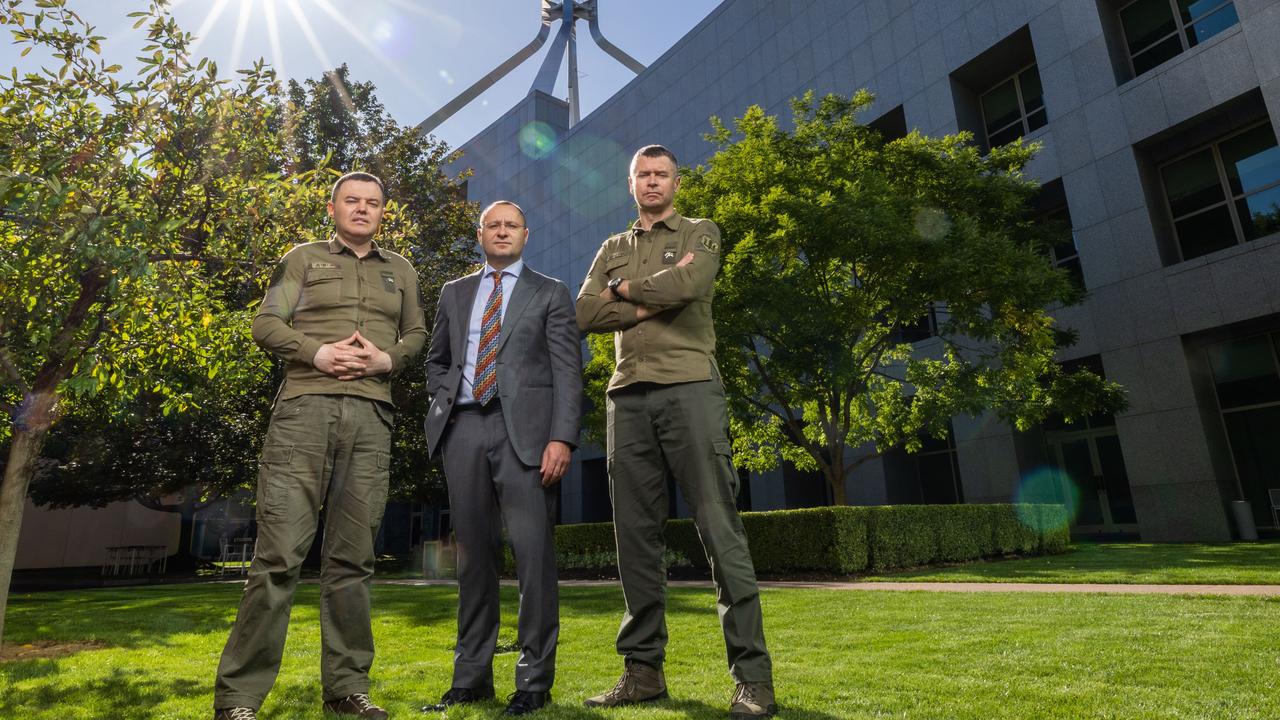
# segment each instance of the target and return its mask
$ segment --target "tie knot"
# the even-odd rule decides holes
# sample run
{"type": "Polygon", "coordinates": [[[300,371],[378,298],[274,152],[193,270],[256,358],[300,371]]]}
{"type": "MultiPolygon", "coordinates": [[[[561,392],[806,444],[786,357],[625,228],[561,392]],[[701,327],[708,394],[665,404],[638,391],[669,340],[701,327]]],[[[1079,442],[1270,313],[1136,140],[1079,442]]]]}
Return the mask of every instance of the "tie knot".
{"type": "Polygon", "coordinates": [[[495,282],[496,283],[501,281],[502,271],[496,270],[492,272],[492,276],[495,282]]]}

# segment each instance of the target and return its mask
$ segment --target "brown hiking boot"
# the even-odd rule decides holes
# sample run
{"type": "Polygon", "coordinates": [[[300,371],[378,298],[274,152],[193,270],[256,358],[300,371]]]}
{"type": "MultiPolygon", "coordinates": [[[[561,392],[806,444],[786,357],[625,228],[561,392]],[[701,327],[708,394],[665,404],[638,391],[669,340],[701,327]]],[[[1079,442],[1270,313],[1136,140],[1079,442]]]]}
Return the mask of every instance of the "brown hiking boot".
{"type": "Polygon", "coordinates": [[[335,714],[341,716],[364,718],[372,720],[387,720],[389,714],[383,709],[373,704],[366,693],[356,693],[340,699],[325,701],[323,706],[325,714],[335,714]]]}
{"type": "Polygon", "coordinates": [[[668,695],[662,670],[639,662],[627,661],[622,675],[613,689],[605,693],[584,700],[585,707],[615,707],[649,702],[666,699],[668,695]]]}
{"type": "Polygon", "coordinates": [[[227,708],[215,709],[214,720],[256,720],[256,711],[247,707],[235,707],[233,708],[227,708]]]}
{"type": "Polygon", "coordinates": [[[731,720],[750,720],[754,718],[770,717],[777,713],[778,708],[776,704],[772,685],[767,683],[753,683],[746,682],[737,684],[737,688],[731,702],[730,714],[731,720]]]}

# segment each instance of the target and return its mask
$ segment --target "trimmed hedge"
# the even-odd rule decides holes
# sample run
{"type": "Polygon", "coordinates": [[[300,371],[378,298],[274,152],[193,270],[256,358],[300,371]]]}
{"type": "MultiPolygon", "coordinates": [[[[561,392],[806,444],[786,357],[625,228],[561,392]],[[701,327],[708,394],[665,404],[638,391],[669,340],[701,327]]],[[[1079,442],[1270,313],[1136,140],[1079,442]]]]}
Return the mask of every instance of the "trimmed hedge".
{"type": "MultiPolygon", "coordinates": [[[[818,572],[842,575],[974,560],[986,557],[1064,552],[1070,542],[1067,511],[1061,505],[961,504],[949,505],[843,506],[745,513],[741,515],[756,571],[767,574],[818,572]]],[[[557,555],[562,565],[580,568],[589,566],[588,558],[595,558],[603,569],[616,563],[612,523],[561,525],[556,528],[557,555]]],[[[665,535],[669,550],[688,559],[694,567],[707,568],[707,558],[692,520],[682,519],[667,522],[665,535]]]]}

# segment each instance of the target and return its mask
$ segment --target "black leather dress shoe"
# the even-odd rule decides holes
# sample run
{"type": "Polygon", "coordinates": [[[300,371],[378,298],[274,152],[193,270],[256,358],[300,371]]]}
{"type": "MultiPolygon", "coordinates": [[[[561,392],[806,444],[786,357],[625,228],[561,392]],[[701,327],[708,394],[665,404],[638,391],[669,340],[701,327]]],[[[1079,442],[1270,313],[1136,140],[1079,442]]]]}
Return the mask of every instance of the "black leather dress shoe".
{"type": "Polygon", "coordinates": [[[472,688],[452,687],[442,697],[439,703],[422,707],[422,712],[428,712],[443,711],[454,705],[478,702],[495,697],[494,689],[490,688],[472,688]]]}
{"type": "Polygon", "coordinates": [[[549,691],[517,691],[509,699],[508,705],[504,711],[503,715],[523,715],[538,710],[551,702],[551,695],[549,691]]]}

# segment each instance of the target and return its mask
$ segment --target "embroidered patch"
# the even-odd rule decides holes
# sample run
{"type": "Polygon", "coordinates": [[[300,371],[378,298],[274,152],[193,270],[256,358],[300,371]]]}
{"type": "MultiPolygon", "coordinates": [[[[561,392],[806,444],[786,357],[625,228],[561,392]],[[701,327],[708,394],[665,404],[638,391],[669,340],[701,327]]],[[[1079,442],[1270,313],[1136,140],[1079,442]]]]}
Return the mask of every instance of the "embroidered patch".
{"type": "Polygon", "coordinates": [[[321,261],[312,261],[309,266],[312,269],[337,269],[338,265],[332,263],[321,261]]]}
{"type": "Polygon", "coordinates": [[[270,279],[269,286],[274,287],[278,285],[283,279],[286,269],[285,263],[282,261],[277,263],[270,279]]]}
{"type": "Polygon", "coordinates": [[[381,275],[383,283],[383,287],[385,291],[393,293],[397,290],[395,277],[393,272],[387,271],[382,271],[381,275]]]}
{"type": "Polygon", "coordinates": [[[666,248],[663,253],[662,260],[663,264],[672,264],[676,263],[677,256],[677,252],[675,248],[666,248]]]}
{"type": "Polygon", "coordinates": [[[711,253],[718,253],[719,249],[719,242],[709,236],[705,236],[701,238],[701,248],[705,251],[711,253]]]}

